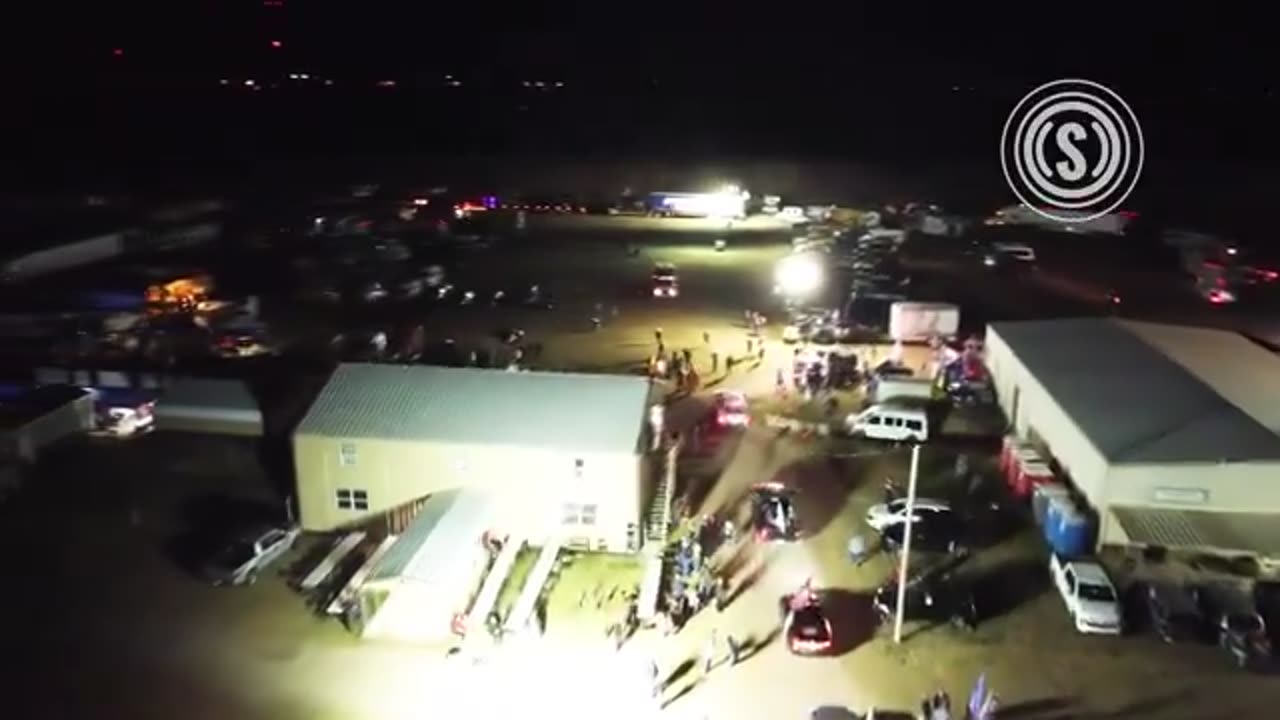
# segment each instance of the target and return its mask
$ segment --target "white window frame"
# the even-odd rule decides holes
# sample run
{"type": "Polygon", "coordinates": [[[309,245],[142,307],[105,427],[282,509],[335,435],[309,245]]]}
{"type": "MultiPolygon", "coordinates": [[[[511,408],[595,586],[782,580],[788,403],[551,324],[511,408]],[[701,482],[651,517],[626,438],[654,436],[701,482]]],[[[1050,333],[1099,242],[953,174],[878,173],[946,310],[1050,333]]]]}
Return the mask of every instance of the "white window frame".
{"type": "Polygon", "coordinates": [[[340,444],[339,451],[339,464],[345,467],[356,466],[358,459],[358,449],[355,443],[344,442],[340,444]]]}
{"type": "Polygon", "coordinates": [[[580,503],[570,502],[564,504],[562,514],[562,524],[568,526],[594,527],[598,521],[599,507],[597,503],[580,503]]]}
{"type": "Polygon", "coordinates": [[[338,509],[350,511],[369,511],[369,506],[368,491],[363,489],[343,488],[339,488],[335,490],[335,498],[338,509]]]}

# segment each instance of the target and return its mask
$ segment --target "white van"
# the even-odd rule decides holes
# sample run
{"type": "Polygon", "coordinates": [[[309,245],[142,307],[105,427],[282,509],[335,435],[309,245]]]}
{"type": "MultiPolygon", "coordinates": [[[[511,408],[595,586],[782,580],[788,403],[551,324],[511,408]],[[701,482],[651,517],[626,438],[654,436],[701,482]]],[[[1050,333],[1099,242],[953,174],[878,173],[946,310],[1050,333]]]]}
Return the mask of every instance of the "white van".
{"type": "Polygon", "coordinates": [[[858,413],[851,414],[846,420],[847,434],[879,440],[924,442],[928,439],[929,429],[929,421],[924,408],[895,404],[876,404],[858,413]]]}
{"type": "Polygon", "coordinates": [[[874,403],[885,403],[895,400],[908,399],[925,402],[935,399],[935,383],[927,378],[905,377],[896,377],[890,376],[877,379],[868,385],[868,394],[874,403]]]}

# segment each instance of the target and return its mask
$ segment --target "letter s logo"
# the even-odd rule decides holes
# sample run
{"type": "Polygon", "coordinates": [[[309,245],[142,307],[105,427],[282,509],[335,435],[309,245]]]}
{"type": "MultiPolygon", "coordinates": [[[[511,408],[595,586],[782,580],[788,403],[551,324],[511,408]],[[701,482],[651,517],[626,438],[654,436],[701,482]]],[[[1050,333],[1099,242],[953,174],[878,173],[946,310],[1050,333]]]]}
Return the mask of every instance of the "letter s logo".
{"type": "Polygon", "coordinates": [[[1076,182],[1084,176],[1088,167],[1084,155],[1074,143],[1087,138],[1086,130],[1077,122],[1068,122],[1059,127],[1055,134],[1056,143],[1059,149],[1069,160],[1059,160],[1054,166],[1061,178],[1069,182],[1076,182]]]}

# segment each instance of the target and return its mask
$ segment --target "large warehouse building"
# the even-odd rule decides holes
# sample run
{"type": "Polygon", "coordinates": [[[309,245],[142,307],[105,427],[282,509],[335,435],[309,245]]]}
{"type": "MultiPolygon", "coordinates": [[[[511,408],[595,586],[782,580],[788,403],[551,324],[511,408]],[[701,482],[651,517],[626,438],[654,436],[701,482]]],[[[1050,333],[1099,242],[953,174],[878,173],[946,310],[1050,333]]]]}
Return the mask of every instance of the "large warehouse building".
{"type": "Polygon", "coordinates": [[[556,533],[569,545],[614,552],[638,551],[642,513],[652,491],[647,450],[648,380],[636,377],[344,363],[333,374],[295,430],[293,444],[301,521],[306,530],[328,531],[421,506],[422,498],[453,489],[484,489],[494,498],[492,528],[520,534],[535,544],[556,533]]]}
{"type": "Polygon", "coordinates": [[[1001,404],[1017,433],[1048,450],[1061,470],[1097,512],[1099,545],[1156,547],[1280,558],[1280,358],[1240,335],[1226,331],[1113,319],[1069,319],[991,324],[988,333],[988,360],[1001,404]]]}

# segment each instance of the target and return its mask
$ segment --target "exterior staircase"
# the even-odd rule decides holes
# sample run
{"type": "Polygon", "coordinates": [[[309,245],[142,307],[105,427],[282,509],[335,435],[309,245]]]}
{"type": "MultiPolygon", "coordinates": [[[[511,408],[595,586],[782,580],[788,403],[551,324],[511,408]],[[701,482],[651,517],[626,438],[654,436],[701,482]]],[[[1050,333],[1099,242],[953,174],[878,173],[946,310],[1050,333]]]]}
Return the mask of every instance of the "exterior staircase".
{"type": "Polygon", "coordinates": [[[640,619],[647,621],[656,616],[665,559],[665,547],[670,536],[678,459],[680,448],[679,444],[673,444],[664,450],[656,488],[645,526],[646,538],[641,550],[645,565],[637,606],[640,619]]]}

